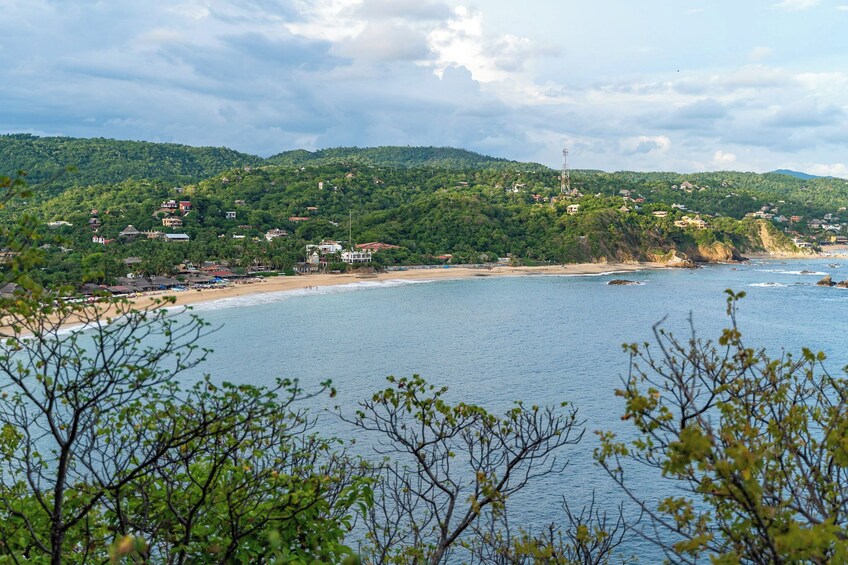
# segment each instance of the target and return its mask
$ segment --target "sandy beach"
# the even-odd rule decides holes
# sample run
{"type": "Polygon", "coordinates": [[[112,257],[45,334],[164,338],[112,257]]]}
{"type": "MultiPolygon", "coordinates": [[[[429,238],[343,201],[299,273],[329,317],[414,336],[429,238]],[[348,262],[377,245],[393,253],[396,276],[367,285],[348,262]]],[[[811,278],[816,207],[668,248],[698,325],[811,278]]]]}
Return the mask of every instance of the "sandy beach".
{"type": "MultiPolygon", "coordinates": [[[[100,309],[96,305],[84,311],[88,321],[106,318],[131,308],[142,310],[163,307],[170,309],[230,298],[346,284],[400,280],[452,280],[477,277],[495,277],[547,275],[593,275],[616,272],[625,273],[648,269],[669,268],[666,264],[645,262],[641,263],[592,263],[531,267],[496,266],[475,268],[471,267],[448,267],[441,266],[430,268],[413,267],[377,273],[325,274],[261,277],[216,288],[191,289],[183,291],[163,291],[144,293],[128,298],[130,304],[117,308],[113,306],[100,309]]],[[[73,328],[87,324],[79,315],[71,314],[59,324],[63,328],[73,328]]],[[[0,321],[0,337],[12,337],[15,333],[10,326],[11,320],[3,317],[0,321]]],[[[20,335],[28,335],[30,331],[24,330],[20,335]]],[[[51,317],[55,321],[59,318],[51,317]]]]}
{"type": "Polygon", "coordinates": [[[556,266],[524,267],[497,266],[490,268],[474,268],[462,267],[412,268],[379,273],[359,274],[321,274],[269,277],[257,281],[233,284],[228,287],[177,292],[166,291],[146,294],[132,299],[139,308],[150,307],[155,299],[170,296],[175,297],[175,306],[184,306],[235,297],[316,287],[348,284],[366,281],[413,280],[449,280],[476,277],[526,276],[541,275],[589,275],[613,272],[630,272],[647,269],[666,268],[667,265],[659,263],[587,263],[556,266]]]}

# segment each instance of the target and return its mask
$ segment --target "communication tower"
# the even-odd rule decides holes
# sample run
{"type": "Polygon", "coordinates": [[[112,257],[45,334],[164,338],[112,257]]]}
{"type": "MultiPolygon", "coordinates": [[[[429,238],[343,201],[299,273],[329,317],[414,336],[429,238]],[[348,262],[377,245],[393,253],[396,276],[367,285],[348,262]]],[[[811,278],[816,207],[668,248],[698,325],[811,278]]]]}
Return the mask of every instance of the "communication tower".
{"type": "Polygon", "coordinates": [[[570,172],[569,172],[567,159],[568,159],[568,148],[563,148],[562,152],[563,158],[561,174],[561,194],[564,195],[569,194],[571,190],[570,183],[570,172]]]}

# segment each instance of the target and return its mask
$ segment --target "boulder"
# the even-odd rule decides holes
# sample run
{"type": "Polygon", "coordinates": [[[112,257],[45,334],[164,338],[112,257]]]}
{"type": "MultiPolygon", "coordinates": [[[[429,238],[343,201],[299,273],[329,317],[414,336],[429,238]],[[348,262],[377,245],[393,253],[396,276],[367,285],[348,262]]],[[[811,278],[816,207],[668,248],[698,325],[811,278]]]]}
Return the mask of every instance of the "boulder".
{"type": "Polygon", "coordinates": [[[837,283],[832,282],[832,278],[830,275],[826,275],[826,276],[816,283],[816,286],[820,286],[829,287],[833,286],[837,283]]]}
{"type": "Polygon", "coordinates": [[[835,286],[838,288],[848,288],[848,280],[847,280],[839,282],[835,286]]]}
{"type": "Polygon", "coordinates": [[[621,279],[614,279],[607,282],[608,285],[624,286],[629,285],[639,285],[640,283],[636,281],[621,279]]]}

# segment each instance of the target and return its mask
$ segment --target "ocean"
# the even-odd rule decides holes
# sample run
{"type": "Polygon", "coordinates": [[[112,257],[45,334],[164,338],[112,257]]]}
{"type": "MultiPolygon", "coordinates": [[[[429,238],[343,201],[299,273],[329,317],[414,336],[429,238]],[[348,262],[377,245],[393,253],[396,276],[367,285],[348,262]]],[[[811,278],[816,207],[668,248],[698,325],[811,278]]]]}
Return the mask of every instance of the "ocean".
{"type": "MultiPolygon", "coordinates": [[[[263,385],[279,377],[298,379],[307,390],[330,378],[338,390],[338,397],[312,400],[311,411],[320,415],[321,431],[351,439],[353,431],[330,412],[335,405],[350,414],[358,401],[385,387],[385,376],[419,374],[432,384],[449,387],[448,399],[478,404],[498,413],[507,410],[515,400],[544,405],[567,401],[576,406],[587,431],[581,444],[563,449],[561,458],[569,460],[564,472],[542,478],[510,502],[516,522],[531,527],[562,521],[562,496],[578,509],[595,494],[604,507],[612,510],[624,497],[594,462],[595,429],[629,433],[628,423],[620,421],[624,404],[613,394],[628,370],[628,358],[621,348],[623,343],[652,341],[652,325],[659,323],[681,337],[689,336],[690,318],[698,336],[716,339],[728,324],[725,289],[747,292],[738,309],[738,324],[748,345],[768,348],[774,356],[782,350],[799,353],[802,346],[826,352],[831,372],[848,365],[842,334],[848,315],[848,290],[814,286],[827,273],[836,281],[848,279],[848,264],[830,258],[786,261],[754,261],[738,265],[711,265],[695,270],[671,269],[585,276],[476,277],[453,281],[371,282],[231,299],[197,305],[194,311],[219,329],[202,343],[214,350],[203,369],[218,380],[263,385]],[[639,285],[607,286],[614,277],[637,281],[639,285]]],[[[658,556],[654,547],[635,537],[627,542],[622,551],[652,563],[658,556]]],[[[664,489],[661,479],[637,469],[634,477],[650,497],[664,489]]],[[[358,448],[368,452],[370,437],[359,437],[358,448]]]]}

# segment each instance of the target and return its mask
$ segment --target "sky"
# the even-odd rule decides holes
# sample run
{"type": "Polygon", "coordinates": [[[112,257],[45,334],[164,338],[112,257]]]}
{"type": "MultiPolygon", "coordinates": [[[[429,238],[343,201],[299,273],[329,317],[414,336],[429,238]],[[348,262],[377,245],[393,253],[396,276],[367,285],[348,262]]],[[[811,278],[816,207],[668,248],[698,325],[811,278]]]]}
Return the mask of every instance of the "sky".
{"type": "Polygon", "coordinates": [[[816,174],[848,176],[848,0],[247,0],[0,0],[0,132],[143,140],[226,147],[263,156],[298,148],[312,150],[336,146],[423,145],[460,147],[490,155],[560,167],[562,147],[569,147],[569,166],[580,169],[696,172],[712,170],[768,171],[783,167],[816,174]]]}

